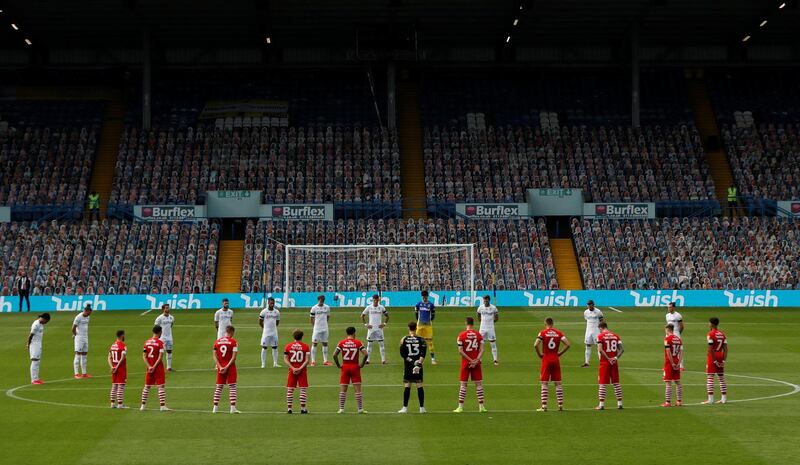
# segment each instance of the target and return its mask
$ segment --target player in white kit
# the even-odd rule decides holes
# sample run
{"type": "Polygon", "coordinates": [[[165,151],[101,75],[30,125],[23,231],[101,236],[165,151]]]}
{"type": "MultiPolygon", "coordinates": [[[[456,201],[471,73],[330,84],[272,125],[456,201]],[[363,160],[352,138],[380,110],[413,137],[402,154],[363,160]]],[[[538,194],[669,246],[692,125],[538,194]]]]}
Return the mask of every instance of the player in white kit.
{"type": "Polygon", "coordinates": [[[222,338],[226,333],[226,329],[228,326],[232,326],[233,311],[230,307],[228,298],[224,298],[222,301],[222,307],[216,311],[214,317],[215,327],[217,330],[217,339],[222,338]]]}
{"type": "MultiPolygon", "coordinates": [[[[681,339],[682,333],[684,329],[684,323],[682,317],[680,313],[676,311],[676,307],[674,302],[670,302],[668,305],[668,313],[666,313],[666,322],[673,325],[673,334],[681,339]]],[[[680,363],[680,370],[683,371],[684,369],[685,351],[684,349],[684,354],[681,358],[680,363]]]]}
{"type": "Polygon", "coordinates": [[[373,343],[377,342],[379,346],[382,364],[387,364],[386,358],[383,328],[388,324],[389,318],[388,312],[383,305],[380,304],[380,294],[375,294],[372,299],[372,303],[365,308],[361,315],[362,321],[367,328],[367,359],[366,363],[370,363],[373,343]]]}
{"type": "Polygon", "coordinates": [[[74,320],[71,331],[74,339],[74,351],[75,355],[73,360],[74,376],[75,379],[84,378],[91,378],[87,371],[87,356],[89,348],[89,341],[88,336],[89,322],[92,311],[91,304],[87,303],[82,312],[77,315],[74,320]]]}
{"type": "Polygon", "coordinates": [[[27,340],[26,347],[29,351],[31,363],[30,368],[31,384],[37,385],[44,384],[39,375],[40,362],[42,353],[42,344],[43,340],[44,326],[49,322],[51,317],[49,313],[42,313],[33,323],[27,340]]]}
{"type": "Polygon", "coordinates": [[[597,337],[600,333],[599,323],[605,318],[601,310],[595,307],[593,300],[589,300],[587,303],[587,308],[584,312],[584,319],[586,320],[585,343],[585,360],[582,367],[589,367],[589,365],[592,349],[597,345],[597,337]]]}
{"type": "Polygon", "coordinates": [[[173,333],[172,335],[172,330],[174,323],[174,317],[170,312],[170,305],[165,303],[166,304],[162,304],[162,314],[155,319],[154,325],[162,328],[161,340],[164,346],[166,353],[166,367],[167,371],[172,371],[173,333]]]}
{"type": "Polygon", "coordinates": [[[310,356],[310,366],[316,366],[316,348],[318,343],[322,343],[323,366],[329,366],[333,364],[328,361],[328,349],[329,331],[328,322],[330,318],[330,307],[324,303],[325,299],[325,295],[319,295],[317,304],[310,309],[310,319],[313,326],[312,337],[312,344],[310,356]]]}
{"type": "Polygon", "coordinates": [[[479,331],[484,340],[489,342],[493,359],[495,365],[499,365],[498,356],[498,351],[496,343],[495,324],[499,319],[499,315],[497,307],[491,304],[489,295],[484,295],[482,304],[477,308],[477,314],[480,320],[480,326],[479,331]]]}
{"type": "Polygon", "coordinates": [[[262,348],[261,353],[261,368],[265,368],[267,357],[267,348],[272,347],[273,367],[279,368],[278,357],[278,333],[277,328],[280,322],[280,311],[275,308],[275,299],[271,297],[268,300],[268,307],[263,309],[260,313],[259,318],[259,325],[263,328],[262,333],[261,344],[262,348]]]}

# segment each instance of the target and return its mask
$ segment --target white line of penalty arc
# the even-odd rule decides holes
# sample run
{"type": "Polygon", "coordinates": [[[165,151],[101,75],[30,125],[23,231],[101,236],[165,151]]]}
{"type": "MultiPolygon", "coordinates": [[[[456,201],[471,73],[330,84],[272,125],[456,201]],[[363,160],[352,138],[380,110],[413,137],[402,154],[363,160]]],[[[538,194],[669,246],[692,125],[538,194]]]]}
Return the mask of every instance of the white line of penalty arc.
{"type": "MultiPolygon", "coordinates": [[[[772,395],[751,398],[728,400],[729,403],[739,403],[750,402],[773,399],[794,395],[800,392],[800,385],[794,384],[786,381],[746,375],[728,374],[729,377],[735,377],[760,381],[765,381],[774,383],[792,388],[791,391],[772,395]]],[[[25,398],[17,395],[17,391],[30,385],[27,384],[6,390],[6,395],[11,398],[23,401],[48,405],[69,407],[88,408],[109,408],[99,405],[92,405],[65,403],[25,398]]],[[[504,410],[493,410],[494,413],[531,413],[531,409],[506,409],[504,410]]],[[[175,412],[198,413],[208,413],[208,410],[190,409],[174,409],[175,412]]],[[[285,414],[285,412],[275,411],[251,411],[245,413],[254,414],[285,414]]],[[[626,407],[626,409],[637,409],[656,408],[660,407],[656,404],[652,405],[626,407]]],[[[657,371],[658,369],[629,367],[628,370],[657,371]]],[[[701,403],[694,403],[690,404],[684,404],[684,407],[690,407],[705,406],[701,403]]],[[[576,408],[568,410],[575,411],[589,411],[594,408],[576,408]]],[[[395,414],[395,412],[373,412],[373,414],[395,414]]],[[[71,378],[53,381],[52,383],[70,381],[71,378]]],[[[321,414],[332,414],[335,412],[321,412],[321,414]]],[[[440,414],[445,412],[434,412],[440,414]]],[[[699,372],[689,372],[692,373],[701,373],[699,372]]]]}
{"type": "MultiPolygon", "coordinates": [[[[25,392],[55,392],[78,391],[108,391],[109,387],[105,386],[103,387],[94,387],[38,388],[34,388],[25,392]]],[[[541,383],[483,383],[487,388],[498,387],[539,387],[541,383]]],[[[727,387],[757,387],[780,388],[784,386],[779,384],[755,383],[744,383],[736,384],[728,383],[727,387]]],[[[247,385],[237,384],[238,390],[249,389],[284,389],[287,387],[283,384],[275,385],[247,385]]],[[[185,386],[168,385],[168,390],[190,390],[213,389],[215,384],[207,385],[185,386]]],[[[397,388],[402,387],[402,383],[395,384],[364,384],[364,388],[397,388]]],[[[570,383],[563,385],[567,388],[572,387],[598,387],[597,383],[570,383]]],[[[628,386],[635,387],[655,387],[664,386],[664,383],[636,383],[628,386]]],[[[458,383],[444,384],[435,384],[425,383],[424,387],[442,387],[453,388],[458,386],[458,383]]],[[[339,388],[340,384],[315,385],[311,384],[308,389],[327,388],[339,388]]],[[[706,383],[681,383],[685,387],[705,387],[706,383]]]]}

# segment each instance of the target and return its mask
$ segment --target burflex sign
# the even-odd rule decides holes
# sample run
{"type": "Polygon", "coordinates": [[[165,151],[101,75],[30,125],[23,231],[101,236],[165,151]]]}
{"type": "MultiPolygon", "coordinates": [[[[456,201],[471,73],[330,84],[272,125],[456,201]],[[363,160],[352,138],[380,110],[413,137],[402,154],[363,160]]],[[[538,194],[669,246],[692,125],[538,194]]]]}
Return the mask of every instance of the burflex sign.
{"type": "Polygon", "coordinates": [[[138,206],[134,206],[134,216],[138,219],[145,221],[194,221],[199,218],[197,210],[195,206],[187,205],[148,205],[138,206]]]}
{"type": "Polygon", "coordinates": [[[471,218],[506,218],[528,216],[528,211],[527,204],[516,204],[511,203],[507,204],[456,204],[456,212],[471,218]]]}
{"type": "Polygon", "coordinates": [[[327,220],[329,221],[334,219],[333,208],[333,204],[262,204],[260,210],[260,217],[265,218],[270,218],[278,220],[327,220]]]}
{"type": "Polygon", "coordinates": [[[326,212],[325,205],[274,205],[272,208],[272,215],[274,218],[312,220],[324,220],[326,217],[326,212]]]}
{"type": "Polygon", "coordinates": [[[619,219],[642,219],[655,218],[655,203],[586,203],[584,206],[584,216],[589,216],[598,218],[619,219]]]}

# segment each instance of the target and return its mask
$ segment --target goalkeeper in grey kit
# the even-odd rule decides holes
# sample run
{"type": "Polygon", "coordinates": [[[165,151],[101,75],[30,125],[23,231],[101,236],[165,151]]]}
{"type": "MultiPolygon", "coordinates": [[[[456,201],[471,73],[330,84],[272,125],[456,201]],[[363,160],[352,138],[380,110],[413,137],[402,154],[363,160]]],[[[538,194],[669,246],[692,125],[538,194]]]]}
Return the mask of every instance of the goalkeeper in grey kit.
{"type": "Polygon", "coordinates": [[[401,339],[400,346],[400,353],[404,363],[404,387],[403,406],[398,413],[407,413],[411,389],[411,382],[416,384],[420,408],[419,413],[426,413],[424,405],[423,370],[423,362],[427,352],[427,345],[424,338],[416,335],[417,323],[412,321],[408,324],[409,334],[401,339]]]}

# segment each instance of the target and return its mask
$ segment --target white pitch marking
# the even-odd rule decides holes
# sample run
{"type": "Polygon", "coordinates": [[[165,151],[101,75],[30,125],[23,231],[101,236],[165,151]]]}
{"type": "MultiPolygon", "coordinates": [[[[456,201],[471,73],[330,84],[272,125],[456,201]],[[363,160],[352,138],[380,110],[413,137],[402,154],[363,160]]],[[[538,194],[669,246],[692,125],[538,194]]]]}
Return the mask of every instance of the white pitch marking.
{"type": "Polygon", "coordinates": [[[609,306],[608,308],[614,311],[619,313],[623,313],[624,312],[614,307],[609,306]]]}
{"type": "MultiPolygon", "coordinates": [[[[732,374],[728,373],[728,377],[734,377],[771,382],[793,388],[791,391],[774,395],[727,401],[731,403],[738,403],[758,401],[790,396],[800,392],[800,386],[786,381],[754,376],[732,374]]],[[[48,405],[84,408],[109,409],[109,406],[95,405],[75,404],[32,399],[19,396],[16,391],[31,385],[26,384],[6,390],[6,396],[14,399],[24,401],[48,405]]],[[[504,410],[491,410],[492,413],[533,413],[533,409],[506,409],[504,410]]],[[[171,409],[175,412],[196,413],[211,413],[207,410],[193,409],[171,409]]],[[[246,414],[285,414],[285,411],[245,411],[246,414]]],[[[627,410],[636,409],[661,408],[658,404],[651,405],[626,407],[627,410]]],[[[684,407],[699,407],[714,408],[698,402],[690,404],[684,404],[684,407]]],[[[628,367],[627,370],[660,371],[657,369],[628,367]]],[[[373,411],[370,415],[395,415],[395,412],[381,412],[373,411]]],[[[592,411],[594,407],[567,409],[571,411],[592,411]]],[[[49,382],[55,383],[71,381],[72,377],[49,382]]],[[[313,414],[335,415],[335,412],[316,412],[313,414]]],[[[182,371],[211,371],[207,369],[190,369],[182,371]]],[[[443,411],[441,412],[431,412],[431,414],[445,414],[450,412],[443,411]]],[[[687,371],[686,373],[705,374],[697,371],[687,371]]],[[[531,384],[519,384],[525,386],[531,386],[531,384]]],[[[256,368],[254,367],[241,367],[245,368],[256,368]]]]}
{"type": "Polygon", "coordinates": [[[139,314],[141,315],[139,316],[143,316],[151,312],[152,310],[153,309],[149,309],[145,311],[139,314]]]}
{"type": "MultiPolygon", "coordinates": [[[[108,391],[110,387],[88,387],[86,388],[37,388],[28,392],[55,392],[78,391],[108,391]]],[[[491,384],[485,383],[484,385],[488,387],[537,387],[541,384],[527,383],[505,383],[491,384]]],[[[284,389],[287,387],[283,384],[277,385],[237,385],[239,390],[246,389],[284,389]]],[[[739,387],[783,387],[779,384],[753,383],[732,384],[729,383],[728,386],[739,387]]],[[[168,390],[195,389],[205,389],[214,390],[214,384],[209,385],[187,386],[169,386],[168,390]]],[[[369,384],[368,387],[373,388],[398,388],[402,386],[402,382],[397,384],[369,384]]],[[[597,383],[580,383],[576,384],[565,384],[565,386],[574,387],[596,387],[597,383]]],[[[638,383],[632,386],[652,387],[664,386],[664,383],[638,383]]],[[[459,384],[427,384],[426,382],[425,387],[448,387],[455,388],[459,384]]],[[[706,383],[683,383],[683,387],[705,387],[706,383]]],[[[339,384],[333,385],[313,385],[309,388],[340,388],[339,384]]]]}

